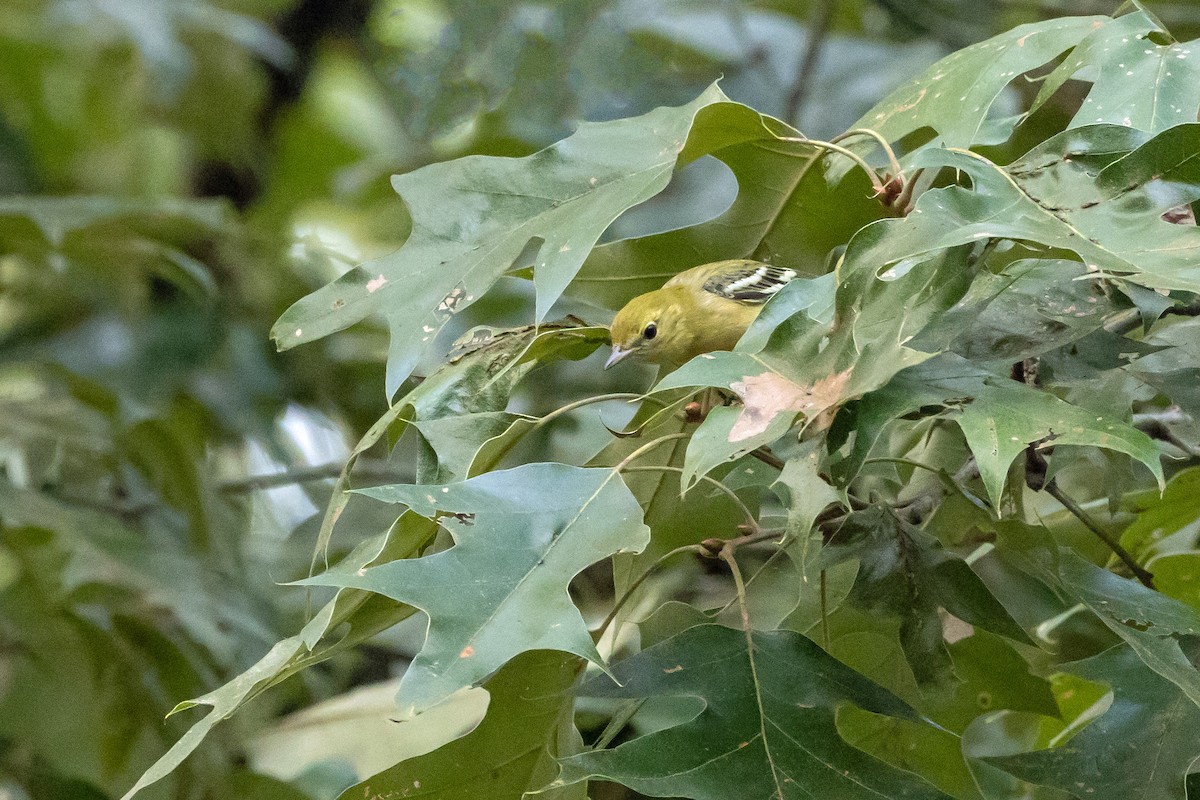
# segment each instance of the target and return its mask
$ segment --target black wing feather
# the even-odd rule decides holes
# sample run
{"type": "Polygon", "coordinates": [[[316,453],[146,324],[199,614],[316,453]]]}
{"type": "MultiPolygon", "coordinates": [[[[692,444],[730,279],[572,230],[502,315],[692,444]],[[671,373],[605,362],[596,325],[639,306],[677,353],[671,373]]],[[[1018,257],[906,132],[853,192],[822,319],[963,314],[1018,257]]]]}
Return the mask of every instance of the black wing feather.
{"type": "Polygon", "coordinates": [[[729,299],[752,304],[764,303],[798,275],[795,270],[763,264],[734,270],[711,277],[703,285],[704,291],[729,299]]]}

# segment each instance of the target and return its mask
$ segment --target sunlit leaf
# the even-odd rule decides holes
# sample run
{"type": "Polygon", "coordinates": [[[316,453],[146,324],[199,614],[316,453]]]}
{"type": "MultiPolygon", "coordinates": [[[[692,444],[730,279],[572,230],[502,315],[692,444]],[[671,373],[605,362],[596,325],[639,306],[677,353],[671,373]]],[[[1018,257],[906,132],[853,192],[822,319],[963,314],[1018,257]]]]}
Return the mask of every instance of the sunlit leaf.
{"type": "Polygon", "coordinates": [[[484,720],[470,733],[427,754],[403,761],[349,788],[340,796],[348,800],[391,795],[429,798],[433,800],[463,800],[482,797],[518,800],[527,792],[540,789],[556,777],[555,755],[568,755],[571,701],[568,691],[578,674],[579,660],[564,653],[543,651],[520,654],[483,685],[491,696],[484,720]]]}
{"type": "Polygon", "coordinates": [[[1193,702],[1200,706],[1200,673],[1181,645],[1190,638],[1200,635],[1200,612],[1185,604],[1093,565],[1069,550],[1051,550],[1043,536],[1014,522],[1001,523],[1002,543],[1006,550],[1017,556],[1024,567],[1053,589],[1084,605],[1097,616],[1104,625],[1124,640],[1149,668],[1174,684],[1193,702]]]}

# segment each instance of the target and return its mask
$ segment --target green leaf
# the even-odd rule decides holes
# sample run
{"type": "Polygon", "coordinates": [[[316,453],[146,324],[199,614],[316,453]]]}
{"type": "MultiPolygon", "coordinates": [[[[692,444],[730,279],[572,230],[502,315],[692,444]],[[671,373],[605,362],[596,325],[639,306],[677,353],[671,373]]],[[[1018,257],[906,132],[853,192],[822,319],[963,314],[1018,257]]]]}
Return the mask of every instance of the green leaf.
{"type": "Polygon", "coordinates": [[[583,359],[608,340],[607,328],[585,326],[570,316],[557,322],[503,329],[478,326],[459,339],[448,360],[411,391],[396,401],[390,413],[415,426],[437,457],[439,471],[427,479],[422,473],[421,482],[446,481],[480,471],[479,455],[489,441],[492,462],[507,449],[532,429],[533,418],[505,412],[515,387],[534,369],[554,361],[583,359]],[[493,440],[502,437],[504,446],[493,440]]]}
{"type": "Polygon", "coordinates": [[[91,300],[79,287],[102,293],[120,285],[119,276],[132,271],[137,277],[152,276],[164,278],[199,299],[207,300],[217,293],[216,281],[206,266],[187,254],[188,248],[231,233],[234,224],[228,203],[211,200],[157,198],[153,201],[97,196],[49,197],[0,197],[0,245],[6,252],[29,256],[72,279],[63,283],[63,291],[91,300]],[[79,279],[86,274],[92,282],[79,279]]]}
{"type": "Polygon", "coordinates": [[[1156,589],[1167,596],[1185,603],[1200,612],[1200,552],[1175,553],[1160,556],[1149,563],[1148,568],[1153,572],[1156,589]]]}
{"type": "Polygon", "coordinates": [[[804,798],[817,796],[847,798],[948,798],[943,793],[911,774],[891,767],[847,745],[836,733],[834,709],[847,701],[873,712],[916,720],[913,710],[891,694],[828,655],[808,638],[786,631],[748,633],[713,625],[695,626],[620,663],[613,669],[620,686],[599,678],[582,687],[585,694],[604,697],[700,697],[706,708],[691,721],[629,742],[612,750],[594,751],[563,759],[563,782],[598,777],[616,781],[646,795],[714,800],[753,797],[804,798]]]}
{"type": "Polygon", "coordinates": [[[1104,22],[1086,36],[1043,82],[1030,110],[1036,110],[1070,79],[1092,74],[1091,89],[1068,127],[1075,128],[1097,123],[1119,124],[1155,133],[1179,124],[1195,122],[1200,102],[1200,56],[1200,42],[1159,44],[1149,38],[1150,34],[1166,34],[1165,29],[1148,13],[1139,7],[1135,11],[1104,22]]]}
{"type": "Polygon", "coordinates": [[[913,341],[912,347],[933,352],[951,351],[981,366],[996,368],[1057,349],[1082,338],[1103,325],[1107,318],[1119,311],[1100,282],[1083,279],[1087,274],[1084,266],[1077,262],[1055,259],[1023,259],[1007,264],[999,275],[982,271],[972,283],[966,295],[948,311],[934,319],[913,341]]]}
{"type": "Polygon", "coordinates": [[[539,651],[519,654],[484,684],[490,696],[487,714],[478,726],[465,736],[431,752],[401,762],[347,789],[339,797],[350,800],[366,797],[418,797],[433,800],[472,800],[485,797],[500,800],[520,800],[525,794],[544,787],[555,778],[558,770],[553,758],[570,749],[568,737],[573,733],[571,714],[573,703],[569,690],[575,680],[580,664],[579,659],[559,652],[539,651]]]}
{"type": "MultiPolygon", "coordinates": [[[[690,399],[691,392],[677,391],[658,398],[665,404],[661,407],[645,402],[631,423],[631,427],[644,426],[642,436],[617,439],[588,463],[595,466],[612,466],[620,463],[635,451],[661,437],[663,441],[638,457],[635,466],[642,467],[644,471],[627,472],[623,478],[645,511],[644,522],[651,530],[651,542],[640,554],[618,554],[613,561],[613,573],[616,592],[622,593],[664,554],[681,546],[694,544],[713,535],[738,536],[737,525],[744,521],[741,511],[725,495],[698,484],[685,491],[680,470],[684,462],[687,440],[678,436],[693,427],[679,412],[682,405],[690,399]]],[[[724,477],[719,470],[713,477],[719,480],[724,477]]]]}
{"type": "Polygon", "coordinates": [[[1143,560],[1160,549],[1161,543],[1177,534],[1191,529],[1200,514],[1200,467],[1191,467],[1174,474],[1161,494],[1148,492],[1142,497],[1130,498],[1125,506],[1136,514],[1121,535],[1120,542],[1136,557],[1143,560]]]}
{"type": "Polygon", "coordinates": [[[416,420],[428,420],[474,413],[503,411],[518,383],[537,367],[560,360],[578,360],[586,357],[608,341],[608,328],[585,326],[572,316],[555,322],[501,329],[484,326],[471,329],[457,341],[447,361],[399,401],[411,405],[416,420]]]}
{"type": "Polygon", "coordinates": [[[872,194],[867,178],[857,171],[835,186],[825,179],[825,161],[809,168],[809,160],[825,157],[826,152],[802,143],[780,141],[780,137],[794,137],[797,133],[785,124],[740,105],[727,103],[711,105],[698,113],[679,163],[684,164],[708,154],[730,168],[740,190],[730,209],[711,221],[654,235],[603,244],[593,250],[570,289],[571,294],[607,308],[618,309],[632,297],[660,287],[671,275],[698,264],[731,258],[751,257],[796,269],[805,275],[816,276],[827,272],[829,252],[844,244],[859,228],[882,216],[883,210],[872,194]]]}
{"type": "Polygon", "coordinates": [[[897,768],[918,774],[948,794],[960,800],[981,800],[963,756],[960,737],[946,730],[905,720],[864,712],[852,706],[846,706],[839,710],[837,720],[839,733],[852,745],[897,768]]]}
{"type": "Polygon", "coordinates": [[[822,443],[817,439],[801,445],[801,452],[787,461],[775,484],[787,509],[787,535],[794,538],[799,544],[791,549],[799,551],[799,566],[802,574],[807,574],[809,551],[812,544],[812,526],[818,515],[832,504],[839,504],[848,508],[850,503],[845,491],[834,488],[821,473],[822,443]]]}
{"type": "Polygon", "coordinates": [[[1097,124],[1053,136],[1003,169],[971,151],[926,148],[914,157],[914,167],[950,167],[962,171],[971,181],[972,189],[956,186],[923,193],[911,215],[930,214],[939,222],[939,234],[928,239],[927,248],[936,249],[988,238],[1024,240],[1077,253],[1094,277],[1117,276],[1149,288],[1189,291],[1200,290],[1200,269],[1189,255],[1200,252],[1200,228],[1163,221],[1161,214],[1200,195],[1200,169],[1191,156],[1200,145],[1200,123],[1173,127],[1150,140],[1134,129],[1097,124]]]}
{"type": "MultiPolygon", "coordinates": [[[[1046,63],[1084,38],[1087,34],[1108,20],[1105,16],[1062,18],[1018,26],[983,42],[961,49],[937,62],[920,75],[895,90],[864,115],[852,128],[873,128],[892,143],[924,128],[933,129],[938,141],[948,147],[967,147],[982,141],[989,111],[1007,85],[1017,76],[1046,63]]],[[[1015,120],[1008,120],[1003,127],[1010,131],[1015,120]]]]}
{"type": "Polygon", "coordinates": [[[188,200],[157,198],[153,202],[114,197],[88,196],[62,197],[37,196],[33,197],[6,197],[0,200],[0,231],[16,233],[12,220],[23,217],[33,223],[52,249],[68,245],[71,236],[84,232],[103,233],[106,227],[123,224],[166,234],[218,233],[230,223],[230,208],[225,202],[210,200],[188,200]]]}
{"type": "Polygon", "coordinates": [[[983,481],[993,505],[999,506],[1009,468],[1016,456],[1030,444],[1039,443],[1039,447],[1058,445],[1090,445],[1128,454],[1146,466],[1162,487],[1164,483],[1158,447],[1146,434],[1121,421],[1107,418],[1061,400],[1048,392],[1010,381],[1001,386],[987,385],[961,413],[958,422],[977,461],[983,481]]]}
{"type": "Polygon", "coordinates": [[[943,641],[943,625],[938,609],[942,608],[964,621],[1022,642],[1029,642],[1028,636],[964,561],[947,553],[931,536],[900,520],[892,511],[876,507],[851,514],[824,546],[818,563],[825,568],[856,557],[860,564],[858,578],[848,598],[849,602],[872,613],[900,617],[900,640],[913,674],[921,684],[942,681],[949,678],[951,663],[943,641]]]}
{"type": "Polygon", "coordinates": [[[392,180],[412,215],[412,233],[399,252],[360,265],[332,283],[298,301],[281,316],[271,335],[282,350],[326,336],[377,313],[385,315],[391,336],[385,389],[390,398],[411,372],[418,359],[450,319],[484,294],[514,263],[531,242],[539,243],[534,262],[538,320],[542,319],[574,275],[605,228],[626,209],[658,193],[667,183],[698,111],[726,99],[714,85],[685,107],[657,109],[642,117],[581,125],[574,135],[526,159],[474,156],[429,166],[392,180]]]}
{"type": "Polygon", "coordinates": [[[1130,364],[1130,369],[1136,376],[1168,397],[1187,414],[1194,418],[1200,418],[1200,350],[1200,319],[1171,317],[1160,321],[1145,338],[1146,343],[1161,349],[1142,356],[1130,364]]]}
{"type": "Polygon", "coordinates": [[[955,409],[976,395],[989,377],[1002,377],[1009,374],[995,375],[952,353],[942,353],[926,361],[900,371],[880,389],[867,393],[857,405],[855,417],[855,437],[852,450],[846,458],[833,465],[833,473],[841,484],[848,483],[859,471],[889,424],[904,415],[923,409],[931,411],[940,406],[944,409],[955,409]]]}
{"type": "Polygon", "coordinates": [[[953,305],[966,289],[970,276],[966,250],[961,248],[907,261],[882,272],[880,266],[900,252],[924,253],[936,221],[929,216],[877,222],[863,229],[851,241],[837,276],[836,325],[815,320],[806,311],[795,314],[775,328],[765,349],[756,354],[741,352],[703,354],[665,377],[655,390],[689,386],[717,386],[731,390],[743,400],[742,407],[710,414],[692,439],[685,468],[689,478],[778,438],[790,427],[795,416],[803,413],[806,426],[822,413],[881,386],[902,369],[928,359],[930,355],[907,346],[909,341],[934,315],[953,305]]]}
{"type": "Polygon", "coordinates": [[[1006,551],[1019,557],[1022,567],[1053,589],[1092,611],[1107,628],[1125,640],[1148,667],[1177,686],[1193,702],[1200,706],[1200,674],[1181,646],[1182,637],[1200,636],[1200,612],[1178,601],[1095,566],[1069,550],[1051,550],[1042,531],[1026,528],[1014,521],[999,522],[999,545],[1006,551]]]}
{"type": "Polygon", "coordinates": [[[1055,748],[1009,756],[986,758],[987,762],[1025,780],[1066,790],[1077,797],[1101,800],[1127,800],[1131,798],[1186,800],[1185,777],[1200,754],[1200,739],[1194,733],[1200,729],[1200,710],[1177,686],[1146,669],[1131,648],[1121,646],[1065,667],[1071,673],[1112,686],[1113,696],[1111,708],[1065,743],[1055,748]]]}
{"type": "Polygon", "coordinates": [[[1031,673],[1030,664],[1017,649],[1001,638],[978,629],[974,634],[948,645],[956,676],[962,681],[955,688],[953,702],[933,703],[939,707],[938,720],[958,731],[964,730],[969,722],[981,714],[1000,709],[1028,712],[1057,717],[1060,713],[1049,680],[1031,673]]]}
{"type": "Polygon", "coordinates": [[[580,468],[557,464],[533,464],[481,476],[453,485],[393,485],[360,490],[362,494],[391,503],[401,503],[430,520],[443,514],[455,515],[448,527],[456,543],[451,549],[418,559],[404,559],[357,571],[334,570],[296,583],[303,585],[323,585],[366,589],[424,610],[430,617],[426,642],[403,676],[397,702],[406,717],[435,705],[460,688],[475,684],[520,653],[537,649],[559,649],[602,664],[583,620],[567,593],[568,582],[584,568],[617,552],[642,550],[650,538],[638,503],[613,470],[580,468]]]}

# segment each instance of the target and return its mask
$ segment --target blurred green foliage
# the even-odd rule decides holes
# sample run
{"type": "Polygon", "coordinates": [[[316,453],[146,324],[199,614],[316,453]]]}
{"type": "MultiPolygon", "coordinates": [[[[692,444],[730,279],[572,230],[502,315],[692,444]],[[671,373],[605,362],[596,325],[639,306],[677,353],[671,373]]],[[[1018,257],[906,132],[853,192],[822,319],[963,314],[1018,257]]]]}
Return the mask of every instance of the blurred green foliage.
{"type": "MultiPolygon", "coordinates": [[[[434,533],[425,521],[403,516],[385,548],[374,536],[396,520],[390,510],[353,495],[338,507],[342,534],[331,540],[321,518],[340,465],[361,450],[354,485],[412,480],[447,467],[411,436],[389,449],[396,419],[383,418],[387,328],[375,317],[313,345],[278,354],[268,339],[272,325],[293,302],[362,262],[394,252],[413,225],[388,176],[469,154],[525,156],[567,136],[584,120],[613,120],[691,101],[720,76],[726,95],[824,139],[842,132],[889,91],[946,53],[1015,25],[1064,13],[1109,13],[1111,4],[910,2],[740,2],[732,0],[506,2],[490,0],[5,0],[0,27],[0,796],[23,800],[119,797],[195,721],[185,713],[162,720],[180,699],[202,695],[253,668],[308,622],[314,606],[302,591],[275,585],[307,576],[315,541],[329,543],[328,563],[347,557],[360,568],[420,551],[434,533]]],[[[330,617],[352,631],[300,674],[220,726],[175,772],[140,795],[150,798],[328,798],[364,777],[461,735],[483,712],[474,698],[426,728],[428,740],[413,744],[389,723],[391,693],[354,694],[355,686],[392,680],[419,648],[423,631],[391,608],[359,596],[330,617]],[[322,701],[330,699],[380,750],[356,746],[350,730],[323,745],[322,701]]],[[[614,222],[603,241],[669,230],[713,217],[735,200],[730,170],[705,157],[676,174],[666,192],[614,222]]],[[[1162,574],[1173,595],[1196,605],[1191,556],[1169,534],[1186,530],[1184,472],[1160,502],[1156,492],[1120,498],[1124,514],[1158,513],[1175,527],[1130,526],[1127,547],[1174,557],[1162,574]]],[[[568,417],[563,425],[480,451],[414,400],[408,413],[463,452],[461,469],[524,451],[543,459],[604,446],[609,433],[592,418],[568,417]]],[[[541,390],[517,389],[509,408],[471,408],[497,426],[601,392],[643,387],[645,375],[600,375],[593,363],[547,366],[541,390]]],[[[518,273],[455,319],[416,372],[433,376],[454,337],[476,324],[532,323],[535,298],[518,273]]],[[[1070,119],[1069,100],[1056,96],[1011,138],[998,135],[980,150],[999,163],[1018,155],[1070,119]]],[[[1196,5],[1164,2],[1153,8],[1182,41],[1197,34],[1196,5]]],[[[604,577],[583,573],[576,599],[592,615],[611,591],[604,577]]],[[[1013,115],[1033,101],[1038,87],[1014,85],[1003,91],[996,107],[1013,115]]],[[[555,309],[603,323],[594,295],[584,290],[555,309]]],[[[500,703],[521,708],[520,681],[504,671],[491,680],[500,703]]],[[[1136,668],[1114,658],[1090,662],[1078,682],[1136,668]]],[[[1070,628],[1071,644],[1116,639],[1098,623],[1070,628]]],[[[949,652],[956,664],[1011,656],[1005,643],[981,657],[965,645],[949,652]]],[[[564,686],[564,663],[534,664],[564,686]]],[[[1045,613],[1069,613],[1061,598],[1040,598],[1045,613]]],[[[870,738],[872,722],[859,720],[850,742],[870,738]]],[[[1149,348],[1172,344],[1170,328],[1147,339],[1149,348]]],[[[875,629],[855,632],[873,647],[886,638],[875,629]]],[[[1010,699],[1005,706],[1032,714],[1039,704],[1010,699]]],[[[1046,764],[1028,761],[1020,774],[1040,775],[1046,764]]],[[[1152,375],[1183,381],[1167,364],[1152,375]]]]}

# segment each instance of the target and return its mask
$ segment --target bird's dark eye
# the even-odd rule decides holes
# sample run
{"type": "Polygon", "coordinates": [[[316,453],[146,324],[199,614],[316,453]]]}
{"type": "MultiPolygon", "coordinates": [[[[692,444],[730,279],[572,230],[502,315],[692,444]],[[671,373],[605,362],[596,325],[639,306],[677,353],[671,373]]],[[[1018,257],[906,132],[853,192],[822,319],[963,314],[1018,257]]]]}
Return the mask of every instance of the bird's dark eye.
{"type": "Polygon", "coordinates": [[[657,326],[655,322],[650,322],[645,327],[642,333],[642,337],[646,340],[653,340],[657,334],[657,326]]]}

